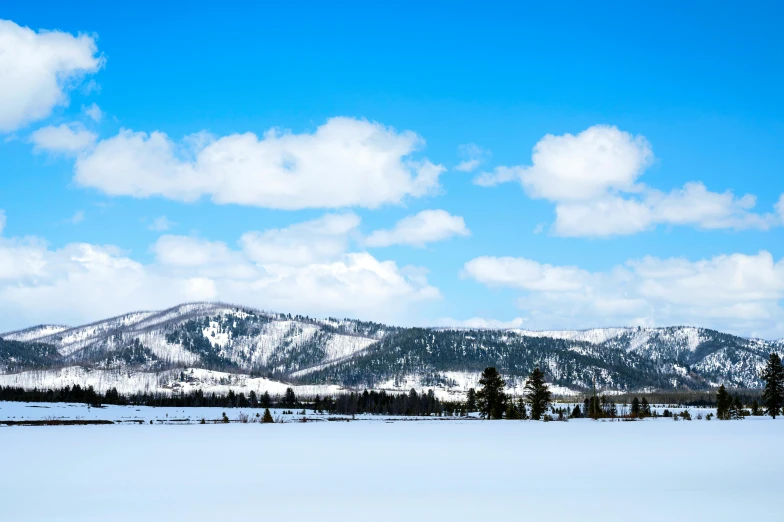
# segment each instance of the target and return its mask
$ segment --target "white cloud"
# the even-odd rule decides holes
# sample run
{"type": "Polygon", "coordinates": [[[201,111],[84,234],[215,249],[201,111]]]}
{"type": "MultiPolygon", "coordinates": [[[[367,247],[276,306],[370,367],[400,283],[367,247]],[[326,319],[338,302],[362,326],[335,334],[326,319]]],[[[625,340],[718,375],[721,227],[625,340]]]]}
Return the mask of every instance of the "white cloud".
{"type": "Polygon", "coordinates": [[[759,214],[752,211],[756,203],[756,198],[748,194],[738,198],[730,192],[718,193],[709,191],[702,183],[690,182],[682,188],[666,193],[646,188],[640,197],[624,197],[609,195],[593,200],[561,203],[556,206],[556,219],[553,229],[556,234],[562,236],[601,237],[632,234],[653,228],[657,225],[689,225],[702,229],[732,229],[736,230],[753,229],[766,230],[780,223],[773,214],[759,214]]]}
{"type": "Polygon", "coordinates": [[[773,214],[758,214],[753,211],[757,199],[751,195],[736,197],[729,191],[722,193],[711,192],[700,182],[690,182],[668,193],[657,190],[638,182],[638,178],[653,161],[653,152],[645,137],[632,135],[610,126],[593,126],[577,135],[546,136],[534,146],[531,166],[499,166],[494,171],[480,174],[475,180],[477,185],[490,186],[511,181],[519,181],[530,197],[546,199],[555,203],[556,220],[552,229],[557,236],[601,237],[632,234],[662,225],[688,225],[703,229],[767,229],[779,223],[773,214]]]}
{"type": "Polygon", "coordinates": [[[29,123],[48,117],[55,106],[63,106],[69,103],[67,92],[76,85],[84,75],[96,72],[102,65],[103,61],[98,55],[94,38],[84,34],[77,36],[58,31],[35,31],[6,20],[0,20],[0,117],[0,132],[11,132],[29,123]]]}
{"type": "Polygon", "coordinates": [[[1,235],[5,227],[6,222],[6,218],[5,211],[1,209],[0,210],[0,233],[1,235]]]}
{"type": "Polygon", "coordinates": [[[523,258],[495,257],[480,257],[465,263],[463,275],[491,287],[508,287],[524,291],[517,304],[529,314],[525,319],[533,329],[570,328],[627,325],[656,325],[693,324],[746,335],[777,336],[784,334],[784,308],[780,305],[784,295],[784,260],[775,261],[770,253],[763,251],[755,255],[735,254],[694,261],[677,258],[663,259],[652,257],[629,261],[604,272],[592,272],[573,266],[554,266],[523,258]]]}
{"type": "Polygon", "coordinates": [[[99,142],[95,149],[77,159],[75,181],[80,185],[99,189],[108,194],[140,197],[160,196],[181,201],[192,201],[208,195],[214,202],[222,204],[232,203],[282,209],[361,207],[374,208],[391,203],[400,203],[406,196],[419,197],[439,190],[438,178],[445,169],[426,160],[415,160],[410,156],[423,145],[423,140],[413,132],[399,132],[377,123],[340,117],[330,119],[313,133],[295,134],[272,129],[259,138],[254,133],[236,134],[214,139],[204,132],[177,143],[161,132],[145,133],[123,130],[116,136],[99,142]]]}
{"type": "Polygon", "coordinates": [[[489,154],[489,152],[472,143],[461,145],[458,149],[460,156],[464,158],[455,168],[455,170],[465,172],[470,172],[474,170],[483,163],[489,154]]]}
{"type": "Polygon", "coordinates": [[[170,229],[177,224],[171,221],[165,216],[156,217],[148,227],[149,230],[156,231],[166,231],[170,229]]]}
{"type": "Polygon", "coordinates": [[[633,136],[614,127],[596,125],[576,135],[568,134],[561,136],[547,135],[534,146],[531,167],[501,167],[494,173],[486,173],[480,176],[480,184],[487,185],[518,179],[532,197],[556,201],[588,199],[602,195],[609,189],[629,191],[634,188],[635,180],[654,159],[650,144],[641,136],[633,136]]]}
{"type": "Polygon", "coordinates": [[[85,129],[81,124],[74,123],[55,126],[47,126],[39,129],[32,133],[30,140],[34,145],[35,151],[44,151],[74,154],[84,150],[93,145],[97,139],[97,135],[85,129]]]}
{"type": "Polygon", "coordinates": [[[103,113],[99,106],[95,103],[93,103],[89,106],[82,106],[83,112],[95,122],[100,122],[103,117],[103,113]]]}
{"type": "Polygon", "coordinates": [[[782,194],[779,199],[775,207],[778,213],[781,222],[784,223],[784,194],[782,194]]]}
{"type": "Polygon", "coordinates": [[[404,218],[397,222],[394,228],[390,230],[375,230],[365,241],[365,245],[373,247],[383,247],[402,244],[412,245],[422,247],[427,243],[444,240],[457,235],[462,236],[470,235],[470,231],[466,226],[463,218],[459,216],[454,216],[443,210],[424,210],[415,215],[404,218]]]}
{"type": "Polygon", "coordinates": [[[477,317],[463,320],[459,320],[447,317],[439,319],[436,321],[437,326],[476,329],[498,329],[521,328],[524,323],[524,319],[520,317],[515,318],[509,321],[503,321],[492,319],[479,318],[477,317]]]}
{"type": "Polygon", "coordinates": [[[80,223],[84,221],[85,219],[85,212],[80,210],[75,213],[69,220],[70,223],[75,225],[80,223]]]}
{"type": "Polygon", "coordinates": [[[292,225],[283,229],[274,229],[261,232],[249,232],[243,235],[240,242],[245,253],[254,262],[270,264],[277,264],[301,266],[316,263],[330,262],[341,258],[346,250],[351,235],[358,235],[357,228],[360,223],[359,217],[352,213],[329,214],[315,220],[292,225]]]}
{"type": "Polygon", "coordinates": [[[306,256],[316,261],[306,264],[294,244],[297,236],[306,242],[317,238],[319,225],[326,236],[339,235],[340,230],[352,232],[350,215],[336,215],[276,231],[272,234],[256,233],[274,248],[284,245],[272,262],[258,262],[259,255],[241,239],[239,250],[221,242],[195,237],[164,235],[152,247],[154,261],[146,264],[135,261],[115,247],[80,243],[70,244],[60,249],[51,249],[44,241],[34,238],[0,238],[0,331],[42,322],[79,323],[136,309],[154,309],[192,300],[220,300],[262,308],[314,315],[343,315],[391,322],[414,319],[416,304],[440,298],[439,291],[428,284],[423,271],[412,267],[398,267],[394,261],[382,261],[364,252],[317,251],[306,256]],[[289,259],[286,248],[295,253],[289,259]]]}

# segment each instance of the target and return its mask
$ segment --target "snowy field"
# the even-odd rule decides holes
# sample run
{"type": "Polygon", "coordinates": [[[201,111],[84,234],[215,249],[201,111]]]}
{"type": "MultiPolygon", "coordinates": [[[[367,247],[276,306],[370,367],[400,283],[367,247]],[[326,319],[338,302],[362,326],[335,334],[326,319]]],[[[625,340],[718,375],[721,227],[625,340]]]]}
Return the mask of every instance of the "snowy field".
{"type": "MultiPolygon", "coordinates": [[[[368,520],[377,521],[595,520],[599,521],[724,520],[775,520],[782,514],[781,491],[784,474],[784,421],[765,417],[736,421],[691,421],[596,422],[588,420],[561,422],[446,420],[414,422],[322,422],[278,424],[61,426],[57,427],[0,427],[0,449],[3,471],[0,475],[0,519],[12,521],[212,521],[216,520],[339,521],[368,520]]],[[[152,415],[182,413],[182,408],[145,408],[133,414],[152,415]]],[[[44,410],[0,402],[0,419],[15,411],[44,410]]],[[[92,419],[122,414],[122,408],[105,408],[92,419]]]]}
{"type": "MultiPolygon", "coordinates": [[[[108,405],[96,408],[80,403],[36,403],[4,402],[0,401],[0,420],[22,421],[27,420],[107,420],[120,423],[144,422],[189,424],[198,423],[202,419],[209,421],[221,420],[223,413],[233,422],[238,421],[243,414],[251,418],[264,413],[262,408],[173,407],[120,406],[108,405]]],[[[700,414],[704,417],[709,413],[717,414],[715,408],[705,408],[652,405],[651,409],[661,414],[666,410],[676,413],[688,410],[694,419],[700,414]]],[[[274,419],[286,422],[297,422],[302,420],[301,409],[291,409],[291,414],[284,413],[284,409],[271,408],[274,419]]],[[[414,420],[423,421],[422,417],[407,418],[398,416],[357,415],[354,420],[371,421],[402,420],[414,420]]],[[[311,410],[306,410],[306,419],[322,420],[330,417],[325,414],[316,414],[311,410]]],[[[564,407],[570,412],[576,403],[558,403],[555,407],[564,407]]],[[[618,410],[621,414],[629,410],[629,405],[618,404],[618,410]]],[[[748,417],[747,421],[756,421],[762,418],[748,417]]],[[[658,419],[663,423],[673,419],[658,419]]],[[[342,418],[347,416],[337,415],[342,418]]]]}

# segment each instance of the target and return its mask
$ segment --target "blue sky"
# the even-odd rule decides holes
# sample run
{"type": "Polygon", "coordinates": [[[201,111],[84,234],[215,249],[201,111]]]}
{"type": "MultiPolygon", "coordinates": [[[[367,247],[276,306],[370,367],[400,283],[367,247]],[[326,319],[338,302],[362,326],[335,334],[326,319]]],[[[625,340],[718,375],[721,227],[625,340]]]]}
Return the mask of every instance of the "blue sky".
{"type": "Polygon", "coordinates": [[[0,96],[0,281],[0,330],[44,322],[82,322],[134,309],[164,307],[184,300],[217,299],[293,313],[358,317],[407,324],[459,324],[547,329],[597,326],[695,324],[747,335],[784,337],[784,207],[782,83],[782,7],[772,2],[747,7],[713,2],[651,6],[612,3],[599,7],[567,2],[559,7],[456,2],[423,5],[192,3],[186,8],[141,1],[128,8],[98,3],[5,5],[0,13],[0,96]]]}

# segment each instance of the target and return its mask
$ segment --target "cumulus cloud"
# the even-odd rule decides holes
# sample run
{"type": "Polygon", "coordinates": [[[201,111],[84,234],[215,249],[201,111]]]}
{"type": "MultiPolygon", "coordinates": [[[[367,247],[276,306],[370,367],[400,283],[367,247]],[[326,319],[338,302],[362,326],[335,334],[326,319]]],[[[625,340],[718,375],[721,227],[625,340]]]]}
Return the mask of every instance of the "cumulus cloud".
{"type": "Polygon", "coordinates": [[[784,260],[775,260],[769,252],[763,251],[755,255],[731,254],[695,261],[677,258],[663,259],[652,257],[629,261],[604,272],[591,272],[575,266],[554,266],[523,258],[499,257],[480,257],[465,263],[463,275],[491,287],[507,287],[523,291],[517,305],[529,313],[525,320],[534,328],[573,328],[626,325],[655,325],[692,324],[711,327],[744,335],[779,336],[784,334],[784,308],[780,305],[784,295],[784,260]]]}
{"type": "Polygon", "coordinates": [[[438,190],[439,178],[444,168],[425,159],[418,160],[411,157],[425,142],[413,132],[399,132],[375,122],[339,117],[329,120],[311,133],[296,134],[273,129],[259,137],[252,133],[237,134],[216,138],[202,132],[177,143],[161,132],[144,133],[124,130],[114,137],[100,141],[94,149],[77,160],[75,182],[83,186],[96,188],[110,195],[125,195],[140,198],[158,196],[181,201],[193,201],[207,195],[216,203],[249,205],[280,209],[333,208],[356,206],[370,208],[399,203],[406,197],[420,197],[438,190]]]}
{"type": "Polygon", "coordinates": [[[394,245],[410,245],[422,247],[427,243],[444,240],[454,236],[466,236],[471,234],[466,226],[463,218],[459,216],[454,216],[443,210],[424,210],[415,215],[404,218],[397,222],[394,228],[389,230],[376,230],[364,240],[366,245],[372,247],[384,247],[394,245]]]}
{"type": "Polygon", "coordinates": [[[135,309],[153,309],[192,300],[220,300],[268,309],[316,315],[338,314],[391,322],[408,319],[417,303],[439,299],[439,290],[428,284],[423,270],[410,267],[400,267],[393,261],[380,260],[367,253],[317,248],[303,256],[294,243],[299,237],[304,243],[317,238],[319,229],[327,236],[353,231],[350,215],[336,215],[269,233],[259,232],[253,234],[278,250],[276,255],[267,257],[254,250],[263,246],[241,239],[237,248],[200,237],[164,235],[151,247],[155,259],[147,264],[135,261],[117,247],[75,243],[54,250],[38,238],[0,238],[0,331],[42,322],[78,323],[135,309]]]}
{"type": "Polygon", "coordinates": [[[692,182],[668,193],[647,188],[640,198],[609,195],[589,201],[559,203],[556,207],[556,220],[552,229],[559,236],[601,237],[631,234],[651,229],[658,225],[688,225],[703,229],[729,229],[738,230],[751,229],[766,230],[781,223],[773,213],[761,214],[753,212],[757,198],[748,194],[738,198],[731,192],[718,193],[709,191],[702,183],[692,182]]]}
{"type": "Polygon", "coordinates": [[[463,159],[455,168],[455,170],[463,172],[469,172],[473,171],[483,163],[489,155],[489,152],[472,143],[470,144],[462,144],[458,149],[460,155],[463,159]]]}
{"type": "Polygon", "coordinates": [[[602,195],[609,189],[626,190],[633,189],[636,179],[653,160],[653,152],[645,137],[632,135],[610,126],[596,125],[576,135],[566,134],[562,136],[547,135],[534,146],[531,166],[501,167],[490,173],[484,173],[476,179],[479,184],[486,186],[519,179],[530,196],[555,201],[588,199],[602,195]]]}
{"type": "Polygon", "coordinates": [[[8,132],[16,130],[31,122],[48,117],[56,106],[63,106],[69,103],[67,94],[85,75],[96,72],[102,66],[103,60],[97,54],[97,47],[94,38],[84,34],[76,36],[58,31],[35,31],[6,20],[0,20],[0,101],[0,132],[8,132]]]}
{"type": "Polygon", "coordinates": [[[302,266],[314,263],[322,263],[338,260],[347,249],[350,236],[358,234],[359,217],[352,213],[343,214],[329,214],[315,220],[297,224],[281,229],[273,229],[261,232],[248,232],[241,237],[240,242],[244,251],[249,258],[258,263],[302,266]]]}
{"type": "Polygon", "coordinates": [[[552,229],[557,236],[602,237],[633,234],[662,225],[686,225],[704,229],[767,229],[779,222],[772,213],[760,214],[753,211],[757,200],[753,195],[735,196],[730,190],[723,193],[711,192],[701,182],[688,182],[682,188],[666,192],[649,187],[637,180],[654,160],[652,147],[644,137],[632,135],[610,126],[594,126],[576,135],[546,136],[535,145],[530,166],[500,166],[491,172],[482,173],[474,179],[477,185],[490,186],[512,181],[520,182],[529,197],[549,200],[555,203],[556,219],[552,229]]]}
{"type": "Polygon", "coordinates": [[[94,144],[97,138],[97,135],[87,130],[79,123],[72,123],[56,126],[47,126],[39,129],[32,133],[29,141],[34,144],[35,151],[46,151],[58,153],[75,154],[88,148],[94,144]]]}

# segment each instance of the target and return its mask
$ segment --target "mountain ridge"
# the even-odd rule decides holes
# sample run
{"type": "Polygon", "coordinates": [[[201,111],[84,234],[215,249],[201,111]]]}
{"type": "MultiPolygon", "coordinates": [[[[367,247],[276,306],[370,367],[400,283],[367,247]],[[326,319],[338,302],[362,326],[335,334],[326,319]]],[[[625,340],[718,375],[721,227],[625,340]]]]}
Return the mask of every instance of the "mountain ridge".
{"type": "MultiPolygon", "coordinates": [[[[132,312],[78,326],[40,325],[0,334],[0,385],[22,385],[26,387],[49,387],[95,377],[88,372],[103,372],[99,385],[113,381],[134,387],[123,375],[151,374],[161,378],[141,379],[150,390],[151,383],[157,382],[164,393],[180,388],[175,381],[189,372],[205,386],[245,376],[330,392],[335,389],[371,388],[405,391],[411,388],[435,388],[444,393],[464,393],[485,366],[497,366],[513,390],[522,389],[526,376],[535,365],[543,368],[553,386],[563,393],[583,392],[594,384],[610,392],[643,389],[708,389],[722,384],[743,388],[760,388],[759,372],[770,352],[784,349],[784,340],[770,341],[740,337],[694,326],[660,327],[619,327],[570,330],[477,329],[453,327],[407,328],[351,319],[316,319],[228,304],[203,302],[182,304],[164,310],[132,312]],[[63,370],[78,367],[88,373],[63,370]]],[[[268,384],[253,381],[259,390],[268,384]]]]}

